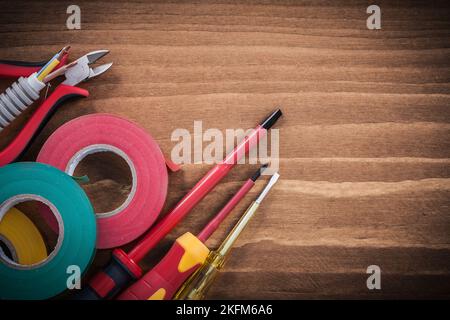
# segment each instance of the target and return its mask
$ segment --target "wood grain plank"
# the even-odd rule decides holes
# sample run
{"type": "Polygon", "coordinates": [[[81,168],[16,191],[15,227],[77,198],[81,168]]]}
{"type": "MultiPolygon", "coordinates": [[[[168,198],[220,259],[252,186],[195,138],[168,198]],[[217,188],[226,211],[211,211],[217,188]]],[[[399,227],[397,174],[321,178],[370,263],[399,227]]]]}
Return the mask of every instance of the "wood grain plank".
{"type": "MultiPolygon", "coordinates": [[[[2,59],[43,60],[69,42],[73,47],[72,58],[103,47],[112,50],[104,61],[114,61],[114,67],[101,77],[81,86],[90,89],[90,98],[68,103],[55,114],[23,159],[33,160],[50,134],[67,121],[85,114],[105,112],[121,115],[140,123],[158,142],[167,156],[176,142],[171,140],[172,130],[183,127],[192,132],[194,120],[203,120],[203,128],[216,128],[223,132],[229,128],[251,128],[276,106],[281,106],[285,115],[277,125],[280,135],[280,181],[238,242],[231,258],[208,298],[316,299],[321,298],[389,298],[450,298],[450,109],[450,3],[446,1],[377,1],[382,10],[382,30],[372,31],[366,28],[366,8],[371,2],[360,0],[281,0],[255,0],[240,2],[228,0],[184,1],[76,1],[82,7],[82,30],[69,32],[65,26],[67,3],[58,1],[16,1],[14,6],[0,0],[0,55],[2,59]],[[366,268],[373,263],[382,268],[382,290],[373,293],[366,288],[366,268]]],[[[141,264],[147,270],[158,261],[178,235],[187,231],[197,232],[225,203],[255,169],[255,165],[242,165],[235,169],[141,264]]],[[[108,192],[127,193],[128,181],[123,176],[126,168],[113,164],[108,176],[91,161],[79,169],[91,173],[94,181],[88,188],[95,206],[111,206],[108,192]]],[[[186,164],[181,172],[170,174],[169,194],[162,216],[212,167],[206,164],[186,164]]],[[[211,247],[216,247],[264,185],[264,181],[260,181],[208,242],[211,247]]],[[[5,147],[18,132],[33,108],[0,134],[0,148],[5,147]]],[[[88,277],[109,259],[110,251],[99,251],[88,277]]],[[[0,80],[0,92],[11,83],[7,80],[0,80]]]]}

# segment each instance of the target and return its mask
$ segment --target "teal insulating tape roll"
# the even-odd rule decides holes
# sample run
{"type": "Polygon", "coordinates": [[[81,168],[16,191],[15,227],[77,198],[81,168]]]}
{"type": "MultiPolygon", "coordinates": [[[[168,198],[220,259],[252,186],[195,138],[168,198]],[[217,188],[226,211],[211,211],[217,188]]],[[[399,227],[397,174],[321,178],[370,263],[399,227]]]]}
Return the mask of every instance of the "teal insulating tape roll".
{"type": "Polygon", "coordinates": [[[21,202],[32,200],[42,201],[50,207],[58,220],[59,234],[56,247],[53,251],[45,260],[33,265],[20,265],[9,259],[0,249],[0,299],[43,299],[55,296],[68,288],[69,277],[75,274],[70,270],[78,270],[82,273],[87,269],[94,255],[96,243],[96,223],[95,216],[92,206],[83,190],[72,178],[56,168],[44,164],[24,162],[11,164],[0,168],[0,220],[9,208],[21,202]]]}

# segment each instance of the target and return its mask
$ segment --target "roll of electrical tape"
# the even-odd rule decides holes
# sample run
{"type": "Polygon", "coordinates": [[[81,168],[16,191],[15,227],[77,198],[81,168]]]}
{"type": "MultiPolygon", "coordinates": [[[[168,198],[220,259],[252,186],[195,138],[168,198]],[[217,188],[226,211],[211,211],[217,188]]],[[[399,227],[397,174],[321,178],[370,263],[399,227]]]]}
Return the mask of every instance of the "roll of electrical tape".
{"type": "Polygon", "coordinates": [[[0,299],[43,299],[55,296],[66,289],[70,274],[67,273],[70,267],[82,273],[86,270],[94,255],[96,239],[96,225],[93,210],[89,200],[81,187],[69,176],[60,170],[44,164],[24,162],[26,163],[16,163],[0,168],[0,221],[9,209],[22,202],[34,200],[42,202],[50,208],[58,222],[59,234],[55,248],[43,261],[30,265],[21,265],[0,252],[0,299]]]}
{"type": "Polygon", "coordinates": [[[111,152],[117,154],[125,160],[130,168],[132,179],[131,190],[125,202],[118,208],[108,213],[97,213],[98,236],[97,248],[111,248],[120,246],[133,240],[141,235],[154,223],[163,207],[167,195],[168,177],[164,157],[158,145],[146,131],[132,122],[117,116],[106,114],[93,114],[80,117],[69,122],[57,129],[44,145],[36,161],[49,164],[64,171],[70,175],[74,173],[76,166],[88,155],[100,152],[111,152]]]}
{"type": "Polygon", "coordinates": [[[32,221],[22,212],[15,208],[11,208],[3,217],[0,223],[0,241],[8,250],[13,261],[14,261],[22,265],[30,265],[38,263],[43,260],[48,256],[45,242],[41,234],[32,221]]]}

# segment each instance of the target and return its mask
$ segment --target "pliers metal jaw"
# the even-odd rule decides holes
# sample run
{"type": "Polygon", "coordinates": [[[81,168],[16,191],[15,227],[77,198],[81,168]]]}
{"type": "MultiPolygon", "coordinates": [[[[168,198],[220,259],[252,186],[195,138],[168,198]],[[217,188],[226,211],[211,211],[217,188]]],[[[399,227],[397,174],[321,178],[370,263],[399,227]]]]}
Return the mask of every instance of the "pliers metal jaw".
{"type": "Polygon", "coordinates": [[[94,63],[98,60],[109,53],[109,50],[97,50],[89,53],[81,57],[72,64],[74,65],[66,69],[65,74],[66,80],[62,84],[71,86],[75,86],[81,82],[86,81],[103,73],[107,71],[112,65],[112,63],[105,64],[92,68],[89,66],[94,63]]]}

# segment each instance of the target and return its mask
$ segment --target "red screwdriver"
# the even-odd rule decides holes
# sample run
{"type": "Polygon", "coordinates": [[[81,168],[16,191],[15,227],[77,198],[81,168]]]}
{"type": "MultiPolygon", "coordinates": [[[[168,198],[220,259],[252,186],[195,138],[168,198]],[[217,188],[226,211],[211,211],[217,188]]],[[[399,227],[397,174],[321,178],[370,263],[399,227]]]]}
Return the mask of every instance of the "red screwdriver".
{"type": "Polygon", "coordinates": [[[96,274],[85,288],[75,296],[75,299],[87,299],[91,300],[106,299],[112,298],[132,282],[138,280],[142,275],[142,270],[138,264],[154,246],[170,232],[203,198],[211,191],[252,148],[256,147],[259,141],[276,122],[282,115],[281,109],[278,109],[273,112],[252,131],[224,160],[213,167],[180,201],[171,211],[145,234],[135,247],[128,253],[120,249],[114,249],[111,262],[106,268],[96,274]]]}
{"type": "Polygon", "coordinates": [[[192,274],[204,263],[210,251],[204,244],[211,235],[225,219],[233,209],[244,197],[250,190],[255,185],[255,181],[259,178],[262,172],[267,166],[267,164],[261,167],[253,176],[244,183],[240,189],[223,208],[196,237],[192,233],[188,232],[179,237],[165,257],[151,270],[140,279],[122,293],[117,300],[167,300],[171,299],[178,289],[185,281],[192,274]]]}

